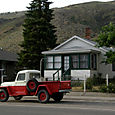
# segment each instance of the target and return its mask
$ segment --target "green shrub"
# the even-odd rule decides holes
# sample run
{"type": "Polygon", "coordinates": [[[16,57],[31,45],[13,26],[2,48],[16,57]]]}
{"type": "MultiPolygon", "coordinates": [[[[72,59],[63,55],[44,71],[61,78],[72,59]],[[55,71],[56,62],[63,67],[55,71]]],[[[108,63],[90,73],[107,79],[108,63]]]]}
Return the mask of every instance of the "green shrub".
{"type": "MultiPolygon", "coordinates": [[[[94,89],[93,88],[92,78],[87,78],[86,83],[86,89],[90,90],[94,89]]],[[[84,90],[84,83],[82,83],[82,87],[84,90]]]]}
{"type": "Polygon", "coordinates": [[[100,86],[100,92],[105,93],[107,92],[107,86],[103,85],[104,86],[100,86]]]}
{"type": "Polygon", "coordinates": [[[110,93],[115,93],[115,85],[111,83],[107,86],[105,85],[104,85],[100,87],[100,92],[107,93],[107,92],[110,93]]]}
{"type": "Polygon", "coordinates": [[[115,93],[115,85],[111,83],[108,85],[107,91],[110,93],[115,93]]]}
{"type": "Polygon", "coordinates": [[[78,79],[79,80],[71,81],[71,87],[77,87],[81,86],[82,82],[78,79]]]}
{"type": "Polygon", "coordinates": [[[86,89],[92,90],[93,86],[92,78],[88,78],[86,81],[86,89]]]}
{"type": "Polygon", "coordinates": [[[92,81],[94,86],[98,86],[105,83],[105,78],[104,80],[101,76],[103,75],[100,73],[97,74],[99,75],[94,74],[92,78],[92,81]]]}

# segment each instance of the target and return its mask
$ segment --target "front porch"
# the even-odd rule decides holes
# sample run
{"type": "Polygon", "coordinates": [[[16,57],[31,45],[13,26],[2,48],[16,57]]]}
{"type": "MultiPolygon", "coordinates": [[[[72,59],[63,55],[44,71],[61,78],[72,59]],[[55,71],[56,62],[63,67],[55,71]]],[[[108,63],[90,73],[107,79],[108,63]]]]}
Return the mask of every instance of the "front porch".
{"type": "Polygon", "coordinates": [[[83,79],[85,75],[86,78],[91,77],[95,76],[93,75],[98,75],[100,74],[102,78],[106,78],[105,77],[107,73],[111,79],[112,78],[115,77],[115,72],[114,65],[110,64],[106,65],[103,63],[102,62],[105,58],[106,60],[105,54],[111,49],[106,47],[102,47],[100,48],[96,47],[96,42],[86,39],[78,37],[79,36],[73,36],[73,37],[64,42],[53,49],[51,50],[42,52],[42,53],[44,56],[44,74],[45,78],[47,78],[51,80],[53,79],[53,74],[56,72],[55,76],[60,76],[58,77],[62,80],[64,79],[63,77],[65,76],[70,78],[71,76],[71,79],[75,80],[79,78],[79,79],[83,79]],[[59,72],[56,71],[60,68],[59,72]]]}
{"type": "Polygon", "coordinates": [[[57,81],[59,79],[62,80],[77,80],[78,78],[82,80],[84,79],[84,76],[87,78],[92,76],[94,71],[96,73],[97,73],[97,69],[98,65],[97,62],[98,52],[90,51],[91,52],[78,53],[78,52],[70,54],[62,54],[45,55],[45,56],[44,60],[45,58],[44,70],[44,74],[45,78],[47,78],[49,80],[53,80],[53,75],[57,81]]]}

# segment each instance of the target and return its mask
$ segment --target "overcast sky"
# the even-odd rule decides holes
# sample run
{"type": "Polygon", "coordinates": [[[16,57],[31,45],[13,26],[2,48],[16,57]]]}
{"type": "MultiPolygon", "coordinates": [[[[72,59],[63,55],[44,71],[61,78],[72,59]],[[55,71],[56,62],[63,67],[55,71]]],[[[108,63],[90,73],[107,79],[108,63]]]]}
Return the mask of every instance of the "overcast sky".
{"type": "MultiPolygon", "coordinates": [[[[26,10],[26,6],[29,6],[29,3],[33,0],[0,0],[0,13],[5,12],[10,12],[21,11],[26,10]]],[[[102,1],[106,2],[109,1],[113,1],[111,0],[48,0],[54,2],[51,6],[52,7],[61,7],[74,4],[86,2],[93,1],[102,1]]]]}

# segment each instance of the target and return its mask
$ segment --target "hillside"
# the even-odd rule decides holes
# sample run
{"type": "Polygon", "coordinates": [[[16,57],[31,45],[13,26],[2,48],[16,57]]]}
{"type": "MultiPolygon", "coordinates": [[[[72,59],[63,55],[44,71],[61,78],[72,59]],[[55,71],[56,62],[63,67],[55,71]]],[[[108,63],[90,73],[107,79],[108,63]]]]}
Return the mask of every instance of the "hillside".
{"type": "MultiPolygon", "coordinates": [[[[77,35],[81,37],[84,37],[85,35],[85,29],[86,27],[90,27],[92,32],[91,37],[93,38],[97,36],[102,26],[103,26],[111,22],[115,23],[115,1],[113,2],[105,2],[107,3],[101,2],[92,2],[74,5],[69,6],[61,8],[55,8],[54,11],[54,20],[52,20],[52,22],[57,28],[56,27],[57,32],[56,33],[58,37],[57,43],[60,43],[73,36],[73,35],[77,35]]],[[[24,13],[26,12],[22,11],[24,12],[16,12],[12,13],[8,12],[9,13],[4,13],[0,14],[0,47],[1,47],[6,50],[15,52],[19,52],[20,50],[19,44],[20,44],[23,39],[22,33],[23,29],[22,25],[24,22],[24,13]]]]}

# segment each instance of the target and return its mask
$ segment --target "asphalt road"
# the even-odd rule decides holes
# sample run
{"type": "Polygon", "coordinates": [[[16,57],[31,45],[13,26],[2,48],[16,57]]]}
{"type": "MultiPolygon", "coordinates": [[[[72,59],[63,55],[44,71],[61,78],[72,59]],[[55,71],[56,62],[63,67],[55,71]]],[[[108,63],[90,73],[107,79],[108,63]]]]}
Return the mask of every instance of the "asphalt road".
{"type": "Polygon", "coordinates": [[[74,100],[62,99],[64,100],[59,103],[56,103],[52,100],[50,100],[50,102],[46,104],[42,104],[38,103],[36,99],[25,99],[24,97],[24,99],[20,101],[16,101],[12,99],[11,98],[8,102],[2,103],[0,103],[0,115],[115,115],[115,102],[96,102],[84,100],[74,100]]]}

